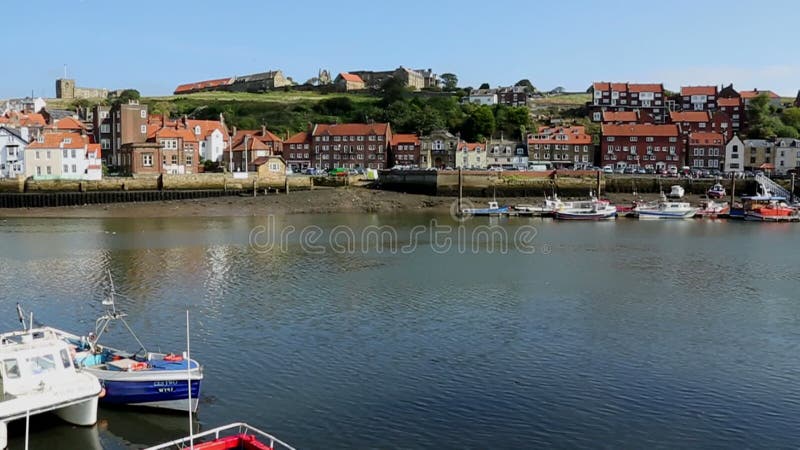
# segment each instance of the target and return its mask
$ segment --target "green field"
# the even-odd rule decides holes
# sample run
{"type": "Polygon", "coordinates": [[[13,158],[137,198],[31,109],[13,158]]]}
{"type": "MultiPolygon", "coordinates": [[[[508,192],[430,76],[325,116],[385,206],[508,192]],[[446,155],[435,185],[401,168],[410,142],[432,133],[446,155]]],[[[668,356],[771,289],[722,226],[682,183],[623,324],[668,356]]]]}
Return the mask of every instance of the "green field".
{"type": "Polygon", "coordinates": [[[543,107],[558,106],[570,106],[574,107],[583,105],[591,99],[590,95],[586,93],[579,93],[577,94],[570,94],[558,95],[541,98],[536,98],[532,100],[534,105],[543,107]]]}

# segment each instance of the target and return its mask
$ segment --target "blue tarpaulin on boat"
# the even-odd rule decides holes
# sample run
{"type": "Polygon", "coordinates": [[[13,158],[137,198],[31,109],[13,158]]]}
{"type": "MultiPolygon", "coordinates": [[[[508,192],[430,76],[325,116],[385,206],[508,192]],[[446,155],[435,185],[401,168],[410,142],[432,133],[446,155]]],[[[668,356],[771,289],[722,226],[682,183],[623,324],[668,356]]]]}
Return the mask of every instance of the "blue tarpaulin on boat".
{"type": "MultiPolygon", "coordinates": [[[[187,360],[178,361],[152,360],[148,364],[155,370],[187,370],[187,360]]],[[[192,362],[191,368],[196,368],[198,363],[192,362]]]]}

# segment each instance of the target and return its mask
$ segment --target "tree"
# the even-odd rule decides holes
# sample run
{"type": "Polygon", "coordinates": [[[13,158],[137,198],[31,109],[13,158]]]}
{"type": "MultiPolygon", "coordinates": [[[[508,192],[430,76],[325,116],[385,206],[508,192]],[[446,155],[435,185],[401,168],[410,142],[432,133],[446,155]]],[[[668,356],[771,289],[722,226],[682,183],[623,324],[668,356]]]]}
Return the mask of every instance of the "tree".
{"type": "Polygon", "coordinates": [[[519,86],[524,87],[526,92],[530,94],[536,92],[536,89],[528,79],[523,79],[518,81],[515,85],[515,86],[519,86]]]}
{"type": "Polygon", "coordinates": [[[795,128],[796,129],[800,130],[800,108],[796,107],[791,107],[784,110],[781,115],[781,119],[784,124],[795,128]]]}
{"type": "Polygon", "coordinates": [[[119,104],[126,104],[132,101],[138,101],[141,97],[139,91],[135,89],[124,89],[119,95],[116,99],[114,103],[119,104]]]}
{"type": "Polygon", "coordinates": [[[800,132],[794,127],[785,124],[781,124],[775,128],[776,137],[782,137],[796,139],[800,136],[800,132]]]}
{"type": "Polygon", "coordinates": [[[456,75],[452,73],[445,73],[440,76],[443,86],[443,90],[448,91],[453,91],[457,89],[458,83],[458,79],[456,75]]]}
{"type": "Polygon", "coordinates": [[[390,77],[381,84],[380,91],[381,97],[380,106],[386,107],[399,100],[404,100],[410,92],[403,82],[400,78],[390,77]]]}
{"type": "Polygon", "coordinates": [[[490,87],[489,83],[482,83],[479,88],[480,89],[490,89],[490,87]]]}
{"type": "Polygon", "coordinates": [[[496,123],[492,110],[489,106],[483,105],[474,108],[467,117],[462,127],[462,136],[465,140],[474,142],[491,137],[495,130],[496,123]]]}
{"type": "Polygon", "coordinates": [[[88,99],[80,98],[82,99],[78,99],[74,100],[71,104],[72,109],[86,108],[92,106],[92,104],[88,99]]]}

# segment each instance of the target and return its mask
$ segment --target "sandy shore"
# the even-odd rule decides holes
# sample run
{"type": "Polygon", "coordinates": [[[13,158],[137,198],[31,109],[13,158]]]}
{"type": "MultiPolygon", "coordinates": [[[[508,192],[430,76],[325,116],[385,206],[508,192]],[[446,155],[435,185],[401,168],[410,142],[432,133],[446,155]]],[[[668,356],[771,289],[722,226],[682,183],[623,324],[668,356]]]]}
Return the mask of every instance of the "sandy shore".
{"type": "MultiPolygon", "coordinates": [[[[59,207],[0,209],[0,218],[26,217],[75,218],[103,218],[110,217],[123,218],[146,217],[201,217],[256,216],[275,214],[379,213],[400,213],[423,212],[448,213],[457,201],[455,197],[441,197],[383,191],[364,188],[351,187],[319,189],[311,191],[296,191],[289,194],[273,194],[255,197],[250,196],[135,203],[120,203],[59,207]]],[[[542,197],[497,198],[500,205],[537,204],[543,201],[542,197]]],[[[606,197],[616,204],[629,205],[634,199],[633,194],[610,194],[606,197]]],[[[483,198],[470,198],[464,201],[483,208],[489,199],[483,198]]],[[[683,200],[695,203],[700,202],[700,197],[694,196],[683,200]]],[[[648,200],[657,199],[656,194],[642,196],[648,200]]]]}

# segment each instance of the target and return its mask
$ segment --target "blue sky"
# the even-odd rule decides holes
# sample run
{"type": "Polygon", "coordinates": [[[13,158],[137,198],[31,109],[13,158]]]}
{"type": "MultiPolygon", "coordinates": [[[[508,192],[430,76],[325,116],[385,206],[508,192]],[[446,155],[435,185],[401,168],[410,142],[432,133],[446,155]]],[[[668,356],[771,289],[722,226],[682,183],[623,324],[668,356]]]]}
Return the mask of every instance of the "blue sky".
{"type": "Polygon", "coordinates": [[[771,89],[782,95],[794,96],[800,88],[800,63],[794,28],[800,23],[800,8],[794,0],[733,1],[729,0],[658,1],[591,0],[530,1],[520,0],[464,1],[438,0],[394,2],[380,1],[273,1],[269,0],[187,1],[30,0],[5,2],[4,9],[5,42],[0,99],[31,94],[54,97],[54,79],[63,75],[63,64],[80,87],[137,88],[145,95],[169,94],[179,83],[278,69],[300,83],[315,75],[320,67],[334,72],[363,69],[383,70],[402,66],[457,73],[463,86],[506,85],[525,77],[542,90],[562,86],[570,90],[585,90],[593,80],[660,82],[675,90],[682,84],[733,83],[739,89],[771,89]]]}

